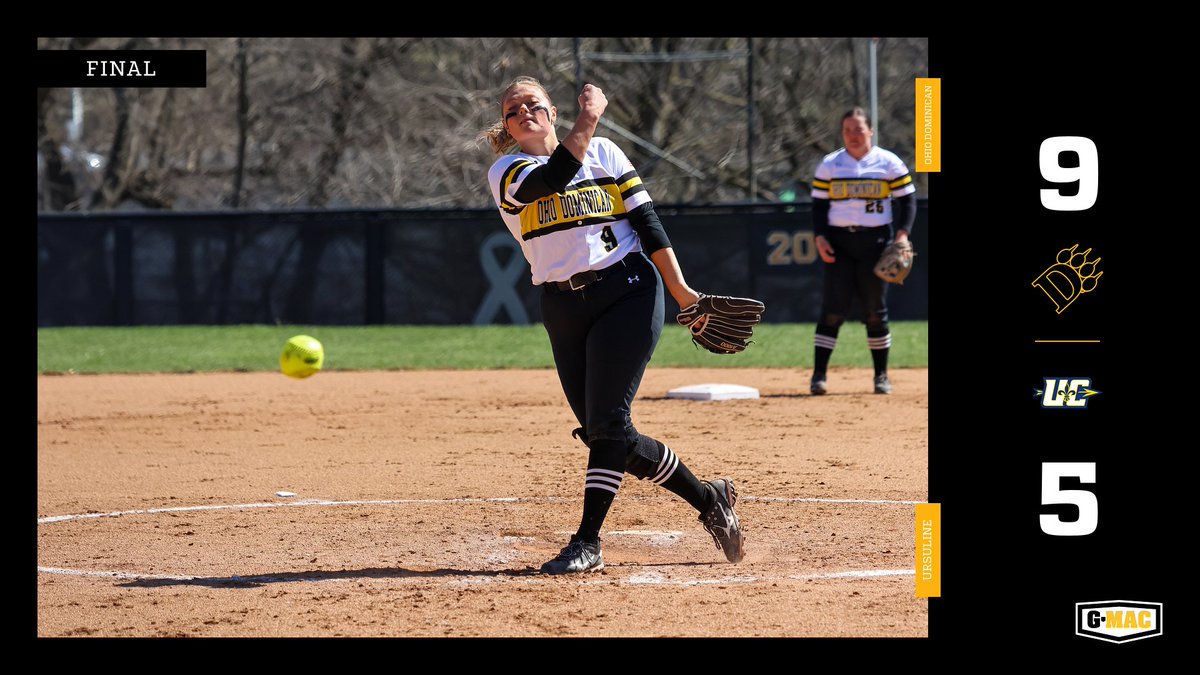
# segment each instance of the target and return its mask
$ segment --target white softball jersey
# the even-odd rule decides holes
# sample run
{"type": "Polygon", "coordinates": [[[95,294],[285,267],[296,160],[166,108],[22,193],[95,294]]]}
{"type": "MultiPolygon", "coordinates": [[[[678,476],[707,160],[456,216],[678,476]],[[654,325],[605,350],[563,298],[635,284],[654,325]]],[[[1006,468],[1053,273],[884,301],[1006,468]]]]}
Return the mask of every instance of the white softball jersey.
{"type": "Polygon", "coordinates": [[[642,250],[641,243],[626,215],[631,210],[651,200],[633,166],[620,148],[607,138],[593,137],[581,167],[563,192],[540,198],[531,203],[523,203],[514,198],[523,181],[534,168],[547,162],[549,157],[519,153],[502,156],[492,165],[488,174],[492,195],[506,226],[519,243],[531,267],[533,284],[538,285],[550,281],[566,281],[579,272],[602,269],[614,264],[630,253],[642,250]]]}
{"type": "Polygon", "coordinates": [[[892,222],[891,198],[900,197],[916,192],[916,187],[903,161],[892,152],[873,146],[862,159],[856,160],[843,148],[826,156],[817,168],[811,194],[813,199],[830,199],[829,224],[833,227],[859,226],[872,227],[883,226],[892,222]]]}

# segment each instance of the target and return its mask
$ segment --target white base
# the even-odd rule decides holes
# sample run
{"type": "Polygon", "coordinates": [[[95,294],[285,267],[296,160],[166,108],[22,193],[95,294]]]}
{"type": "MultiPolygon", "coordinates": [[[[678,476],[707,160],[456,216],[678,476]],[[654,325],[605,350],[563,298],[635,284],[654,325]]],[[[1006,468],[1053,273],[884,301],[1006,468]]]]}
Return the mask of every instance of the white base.
{"type": "Polygon", "coordinates": [[[740,385],[726,384],[700,384],[676,388],[668,391],[667,398],[708,401],[715,400],[746,399],[759,399],[759,389],[740,385]]]}

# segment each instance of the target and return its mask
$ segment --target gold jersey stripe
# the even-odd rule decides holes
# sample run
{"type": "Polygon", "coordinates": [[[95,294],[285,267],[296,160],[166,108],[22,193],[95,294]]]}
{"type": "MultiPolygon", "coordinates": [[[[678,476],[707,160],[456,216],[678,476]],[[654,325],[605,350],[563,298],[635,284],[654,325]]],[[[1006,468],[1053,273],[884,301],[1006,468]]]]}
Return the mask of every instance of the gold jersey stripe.
{"type": "Polygon", "coordinates": [[[889,183],[890,190],[895,190],[900,188],[907,184],[912,183],[912,176],[907,174],[889,183]]]}
{"type": "Polygon", "coordinates": [[[812,182],[812,187],[815,189],[824,190],[828,190],[830,184],[826,181],[815,179],[812,182]]]}

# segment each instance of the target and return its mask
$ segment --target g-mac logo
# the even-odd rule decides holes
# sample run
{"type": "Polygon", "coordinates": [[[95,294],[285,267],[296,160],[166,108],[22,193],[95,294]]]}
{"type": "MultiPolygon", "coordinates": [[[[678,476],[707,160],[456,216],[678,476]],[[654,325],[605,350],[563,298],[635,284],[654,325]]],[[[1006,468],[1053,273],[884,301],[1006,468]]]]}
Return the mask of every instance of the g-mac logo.
{"type": "Polygon", "coordinates": [[[1161,635],[1163,631],[1163,615],[1161,603],[1116,600],[1084,603],[1076,603],[1076,635],[1118,643],[1123,643],[1161,635]]]}
{"type": "Polygon", "coordinates": [[[1044,388],[1035,390],[1035,397],[1041,397],[1041,404],[1042,408],[1061,409],[1083,409],[1087,407],[1091,397],[1101,393],[1091,388],[1091,379],[1084,377],[1065,378],[1044,378],[1044,388]]]}

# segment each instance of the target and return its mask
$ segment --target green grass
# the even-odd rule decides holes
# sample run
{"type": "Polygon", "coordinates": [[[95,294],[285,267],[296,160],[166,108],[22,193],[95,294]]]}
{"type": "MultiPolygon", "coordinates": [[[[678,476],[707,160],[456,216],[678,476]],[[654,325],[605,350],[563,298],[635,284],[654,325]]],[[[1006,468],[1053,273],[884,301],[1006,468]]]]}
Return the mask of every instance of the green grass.
{"type": "MultiPolygon", "coordinates": [[[[548,339],[542,326],[278,326],[248,325],[244,326],[180,326],[116,328],[46,328],[38,330],[38,372],[117,373],[235,371],[277,370],[280,351],[288,338],[302,333],[320,339],[326,350],[325,370],[342,370],[516,368],[553,368],[548,339]]],[[[650,367],[812,367],[814,324],[762,324],[756,331],[755,341],[745,353],[733,356],[717,356],[693,347],[685,330],[672,323],[666,326],[650,367]]],[[[892,367],[927,367],[927,324],[923,322],[893,322],[892,367]]],[[[831,366],[870,366],[870,359],[862,323],[843,326],[831,366]]]]}

